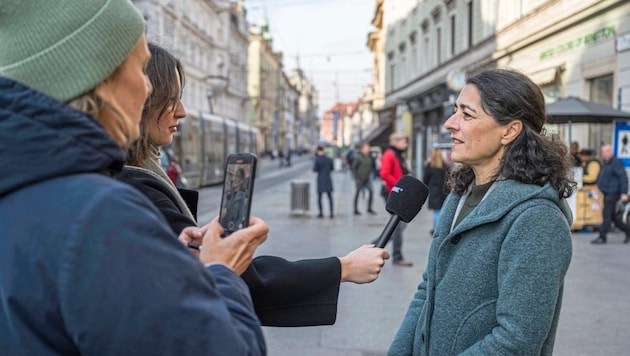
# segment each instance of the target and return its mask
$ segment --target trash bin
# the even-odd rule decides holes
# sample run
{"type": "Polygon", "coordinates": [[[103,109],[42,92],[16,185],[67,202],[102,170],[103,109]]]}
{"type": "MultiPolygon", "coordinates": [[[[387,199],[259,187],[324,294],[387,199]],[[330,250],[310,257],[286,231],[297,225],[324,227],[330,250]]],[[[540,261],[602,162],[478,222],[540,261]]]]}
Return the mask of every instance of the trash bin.
{"type": "Polygon", "coordinates": [[[334,171],[341,171],[343,167],[343,163],[341,158],[334,158],[333,163],[333,167],[334,171]]]}
{"type": "Polygon", "coordinates": [[[310,195],[309,186],[310,186],[309,182],[305,181],[291,181],[291,214],[306,214],[310,209],[309,199],[310,195]]]}

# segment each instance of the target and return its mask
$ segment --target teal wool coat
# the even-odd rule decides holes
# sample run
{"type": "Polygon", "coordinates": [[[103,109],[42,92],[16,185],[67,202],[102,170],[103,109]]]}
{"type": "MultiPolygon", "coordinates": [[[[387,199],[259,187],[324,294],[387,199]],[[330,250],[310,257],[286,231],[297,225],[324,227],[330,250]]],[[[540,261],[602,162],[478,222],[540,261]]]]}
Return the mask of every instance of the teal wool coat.
{"type": "Polygon", "coordinates": [[[475,209],[456,228],[450,230],[461,196],[451,193],[445,202],[430,249],[428,263],[422,280],[387,355],[551,355],[560,311],[564,278],[570,262],[572,250],[570,225],[573,218],[568,206],[549,185],[543,187],[506,180],[495,184],[475,209]]]}

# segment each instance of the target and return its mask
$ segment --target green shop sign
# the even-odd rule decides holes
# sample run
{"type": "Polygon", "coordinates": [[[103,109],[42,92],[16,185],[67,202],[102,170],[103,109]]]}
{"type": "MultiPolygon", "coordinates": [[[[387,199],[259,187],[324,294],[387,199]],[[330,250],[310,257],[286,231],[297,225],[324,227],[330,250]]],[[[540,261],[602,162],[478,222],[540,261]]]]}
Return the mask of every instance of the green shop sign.
{"type": "Polygon", "coordinates": [[[594,32],[570,41],[559,45],[551,49],[545,51],[540,54],[540,60],[545,59],[564,52],[569,50],[576,49],[580,47],[606,39],[616,34],[614,27],[605,27],[594,32]]]}

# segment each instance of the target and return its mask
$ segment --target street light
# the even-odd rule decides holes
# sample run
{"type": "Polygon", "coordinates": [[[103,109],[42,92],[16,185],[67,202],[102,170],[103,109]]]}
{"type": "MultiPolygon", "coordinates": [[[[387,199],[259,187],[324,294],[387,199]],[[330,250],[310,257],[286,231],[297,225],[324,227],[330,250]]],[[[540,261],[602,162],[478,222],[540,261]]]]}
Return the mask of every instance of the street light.
{"type": "Polygon", "coordinates": [[[227,77],[220,75],[209,75],[201,79],[202,81],[206,81],[209,86],[207,93],[207,97],[208,101],[210,114],[214,114],[213,99],[214,98],[222,94],[226,89],[229,83],[229,79],[227,77]]]}

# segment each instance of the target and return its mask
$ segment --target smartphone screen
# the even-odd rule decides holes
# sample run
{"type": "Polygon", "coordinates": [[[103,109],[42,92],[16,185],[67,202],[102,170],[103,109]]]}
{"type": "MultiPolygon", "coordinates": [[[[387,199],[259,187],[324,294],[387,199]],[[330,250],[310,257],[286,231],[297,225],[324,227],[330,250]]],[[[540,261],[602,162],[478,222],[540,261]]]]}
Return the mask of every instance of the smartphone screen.
{"type": "Polygon", "coordinates": [[[226,162],[221,205],[220,212],[220,222],[225,231],[226,235],[244,227],[248,226],[256,166],[257,159],[254,154],[246,153],[229,154],[226,162]]]}

